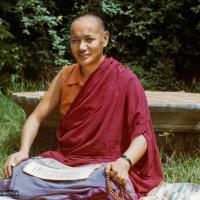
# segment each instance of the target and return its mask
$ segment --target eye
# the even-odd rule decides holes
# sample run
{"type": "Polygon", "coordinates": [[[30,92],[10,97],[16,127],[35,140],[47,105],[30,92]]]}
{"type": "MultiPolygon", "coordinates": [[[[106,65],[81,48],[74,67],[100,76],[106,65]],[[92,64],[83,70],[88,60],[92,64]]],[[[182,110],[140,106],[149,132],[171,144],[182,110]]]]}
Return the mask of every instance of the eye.
{"type": "Polygon", "coordinates": [[[71,42],[74,43],[79,43],[81,41],[78,39],[72,39],[71,42]]]}
{"type": "Polygon", "coordinates": [[[94,38],[88,38],[85,40],[89,43],[90,43],[95,40],[94,39],[94,38]]]}

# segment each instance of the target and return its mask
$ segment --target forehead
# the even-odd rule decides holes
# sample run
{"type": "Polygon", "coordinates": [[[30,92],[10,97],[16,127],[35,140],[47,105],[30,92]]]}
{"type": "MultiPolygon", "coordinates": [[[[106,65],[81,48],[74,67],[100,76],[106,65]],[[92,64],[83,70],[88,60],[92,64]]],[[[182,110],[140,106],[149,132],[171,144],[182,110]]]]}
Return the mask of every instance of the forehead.
{"type": "Polygon", "coordinates": [[[76,36],[89,35],[98,34],[102,32],[102,28],[99,21],[96,19],[92,17],[84,17],[77,19],[72,23],[70,32],[71,34],[71,36],[76,36]]]}

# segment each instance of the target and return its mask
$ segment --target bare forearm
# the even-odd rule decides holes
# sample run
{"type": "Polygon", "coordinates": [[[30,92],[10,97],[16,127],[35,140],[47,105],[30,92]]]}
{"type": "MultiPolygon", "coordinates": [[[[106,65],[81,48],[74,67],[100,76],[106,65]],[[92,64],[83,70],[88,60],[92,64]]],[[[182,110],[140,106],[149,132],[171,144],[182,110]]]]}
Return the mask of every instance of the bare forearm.
{"type": "Polygon", "coordinates": [[[145,137],[143,135],[139,135],[141,136],[136,137],[131,143],[129,147],[124,153],[131,161],[133,166],[143,155],[144,155],[147,149],[147,143],[145,137]]]}
{"type": "Polygon", "coordinates": [[[147,150],[147,144],[146,140],[143,135],[136,137],[131,143],[129,147],[124,153],[130,160],[132,164],[130,165],[128,160],[125,160],[125,159],[121,157],[112,162],[108,163],[106,166],[106,171],[111,173],[111,175],[114,181],[120,184],[125,183],[128,179],[129,175],[128,172],[131,167],[131,165],[133,165],[144,155],[147,150]]]}
{"type": "Polygon", "coordinates": [[[31,115],[30,117],[29,115],[29,117],[24,125],[22,132],[21,140],[20,145],[20,151],[23,151],[27,153],[28,155],[33,142],[37,135],[40,124],[36,119],[35,117],[31,115]]]}

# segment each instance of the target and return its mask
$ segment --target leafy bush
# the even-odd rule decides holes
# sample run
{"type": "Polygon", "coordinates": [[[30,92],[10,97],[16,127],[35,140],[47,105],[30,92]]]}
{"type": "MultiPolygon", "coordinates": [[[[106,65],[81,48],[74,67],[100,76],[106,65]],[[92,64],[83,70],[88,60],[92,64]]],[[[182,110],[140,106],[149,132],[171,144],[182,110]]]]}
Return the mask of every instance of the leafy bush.
{"type": "Polygon", "coordinates": [[[200,48],[200,1],[179,0],[155,1],[136,1],[132,2],[127,0],[122,1],[116,0],[101,0],[85,1],[71,0],[67,1],[61,0],[20,0],[15,3],[3,0],[0,4],[3,16],[0,22],[0,39],[2,43],[0,50],[1,54],[0,73],[4,80],[8,80],[5,71],[10,75],[16,75],[35,80],[40,80],[41,76],[48,81],[62,65],[73,62],[69,47],[69,27],[73,18],[81,13],[90,12],[96,13],[102,16],[111,35],[109,46],[106,51],[107,55],[111,55],[127,65],[135,71],[139,76],[146,89],[159,90],[176,90],[199,91],[200,71],[197,66],[199,62],[200,48]]]}

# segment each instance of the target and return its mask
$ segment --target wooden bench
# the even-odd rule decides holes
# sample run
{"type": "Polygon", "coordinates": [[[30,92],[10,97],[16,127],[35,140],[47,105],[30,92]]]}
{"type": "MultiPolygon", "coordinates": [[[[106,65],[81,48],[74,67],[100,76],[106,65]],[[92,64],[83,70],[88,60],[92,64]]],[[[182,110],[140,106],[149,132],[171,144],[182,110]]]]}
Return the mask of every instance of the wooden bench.
{"type": "MultiPolygon", "coordinates": [[[[195,93],[175,92],[167,92],[149,91],[145,91],[147,98],[153,123],[154,129],[157,134],[158,142],[163,146],[171,148],[171,144],[175,148],[180,148],[183,146],[187,148],[191,147],[190,144],[190,140],[192,143],[192,148],[199,148],[200,146],[200,94],[195,93]],[[169,140],[171,143],[170,145],[169,140]],[[193,140],[190,139],[193,138],[193,140]]],[[[55,130],[58,125],[60,117],[59,114],[59,110],[55,109],[43,123],[39,131],[41,135],[37,141],[37,143],[41,143],[42,147],[46,143],[47,148],[52,147],[53,143],[55,143],[55,130]],[[48,134],[49,141],[47,142],[46,135],[44,138],[44,134],[48,134]]],[[[44,91],[38,91],[36,92],[25,92],[13,93],[13,97],[16,103],[21,106],[24,110],[27,116],[31,113],[45,93],[44,91]]]]}

